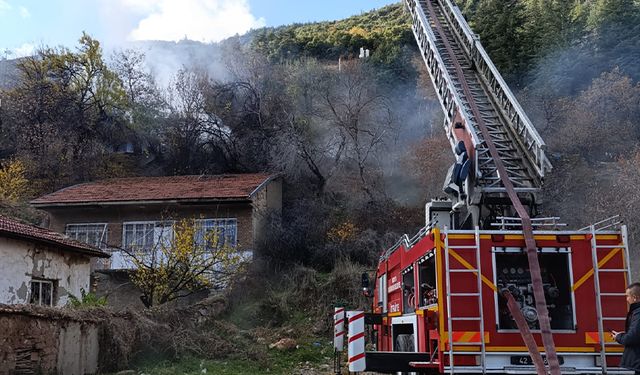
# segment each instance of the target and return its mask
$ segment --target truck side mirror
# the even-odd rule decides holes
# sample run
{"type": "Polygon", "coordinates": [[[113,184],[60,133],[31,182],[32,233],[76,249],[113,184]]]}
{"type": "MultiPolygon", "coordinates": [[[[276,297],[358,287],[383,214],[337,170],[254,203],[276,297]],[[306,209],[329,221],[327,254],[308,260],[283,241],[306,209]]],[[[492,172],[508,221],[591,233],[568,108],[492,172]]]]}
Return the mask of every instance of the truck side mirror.
{"type": "Polygon", "coordinates": [[[368,289],[370,284],[370,281],[368,273],[364,272],[363,274],[362,272],[361,281],[362,279],[361,285],[363,289],[368,289]]]}
{"type": "Polygon", "coordinates": [[[362,291],[364,296],[369,297],[373,296],[373,295],[370,289],[370,281],[368,273],[364,272],[361,277],[361,281],[362,291]]]}

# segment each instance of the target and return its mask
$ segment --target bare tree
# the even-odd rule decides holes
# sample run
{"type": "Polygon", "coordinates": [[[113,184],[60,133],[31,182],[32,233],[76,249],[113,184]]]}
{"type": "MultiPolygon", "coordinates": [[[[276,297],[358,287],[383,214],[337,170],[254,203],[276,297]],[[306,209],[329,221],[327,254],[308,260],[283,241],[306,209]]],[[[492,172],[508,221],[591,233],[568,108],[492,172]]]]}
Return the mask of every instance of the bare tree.
{"type": "Polygon", "coordinates": [[[375,170],[374,162],[385,144],[386,139],[393,135],[393,129],[394,119],[388,98],[379,91],[374,79],[374,75],[368,73],[366,64],[356,60],[343,63],[342,70],[335,75],[330,85],[327,86],[323,94],[325,105],[325,119],[335,126],[346,140],[346,154],[356,169],[360,182],[360,186],[370,199],[374,199],[375,184],[373,180],[379,172],[375,170]]]}

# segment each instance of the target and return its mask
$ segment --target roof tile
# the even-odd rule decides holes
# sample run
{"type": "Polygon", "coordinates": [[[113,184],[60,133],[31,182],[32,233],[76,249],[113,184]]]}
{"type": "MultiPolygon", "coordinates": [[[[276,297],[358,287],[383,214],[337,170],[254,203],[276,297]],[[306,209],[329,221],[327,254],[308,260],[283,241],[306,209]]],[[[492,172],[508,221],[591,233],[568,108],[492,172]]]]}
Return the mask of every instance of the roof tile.
{"type": "Polygon", "coordinates": [[[275,177],[265,173],[256,174],[199,175],[154,177],[116,178],[81,184],[71,186],[33,200],[31,203],[41,207],[59,204],[140,201],[209,199],[216,200],[239,199],[250,199],[252,193],[262,184],[275,177]]]}
{"type": "Polygon", "coordinates": [[[40,227],[28,224],[25,224],[13,219],[0,215],[0,235],[4,234],[28,240],[33,240],[39,242],[52,243],[59,246],[64,249],[82,253],[89,256],[106,257],[110,256],[99,249],[95,247],[79,241],[73,240],[63,234],[40,227]]]}

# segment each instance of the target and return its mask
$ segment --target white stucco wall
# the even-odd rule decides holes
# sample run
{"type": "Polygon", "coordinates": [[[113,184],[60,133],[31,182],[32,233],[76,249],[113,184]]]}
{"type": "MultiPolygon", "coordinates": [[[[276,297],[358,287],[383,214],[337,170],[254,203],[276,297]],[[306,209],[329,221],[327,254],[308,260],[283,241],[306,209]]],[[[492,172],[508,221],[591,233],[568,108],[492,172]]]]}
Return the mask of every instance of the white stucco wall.
{"type": "Polygon", "coordinates": [[[66,306],[69,294],[80,297],[82,289],[89,292],[90,274],[90,258],[61,251],[51,247],[13,239],[0,237],[0,303],[9,304],[23,304],[29,302],[31,288],[30,283],[32,279],[48,280],[54,282],[54,290],[53,302],[54,306],[66,306]]]}

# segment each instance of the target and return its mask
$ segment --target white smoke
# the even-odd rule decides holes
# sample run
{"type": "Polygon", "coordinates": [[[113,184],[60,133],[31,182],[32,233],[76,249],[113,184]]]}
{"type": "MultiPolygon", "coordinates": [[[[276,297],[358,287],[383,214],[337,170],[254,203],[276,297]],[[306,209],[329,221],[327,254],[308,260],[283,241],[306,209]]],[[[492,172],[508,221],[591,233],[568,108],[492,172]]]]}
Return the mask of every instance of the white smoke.
{"type": "Polygon", "coordinates": [[[176,41],[186,39],[208,43],[217,42],[234,35],[245,33],[253,28],[258,28],[265,25],[265,19],[256,17],[252,14],[247,0],[102,0],[102,14],[104,18],[109,20],[110,33],[117,38],[122,38],[131,41],[153,40],[176,41]]]}

